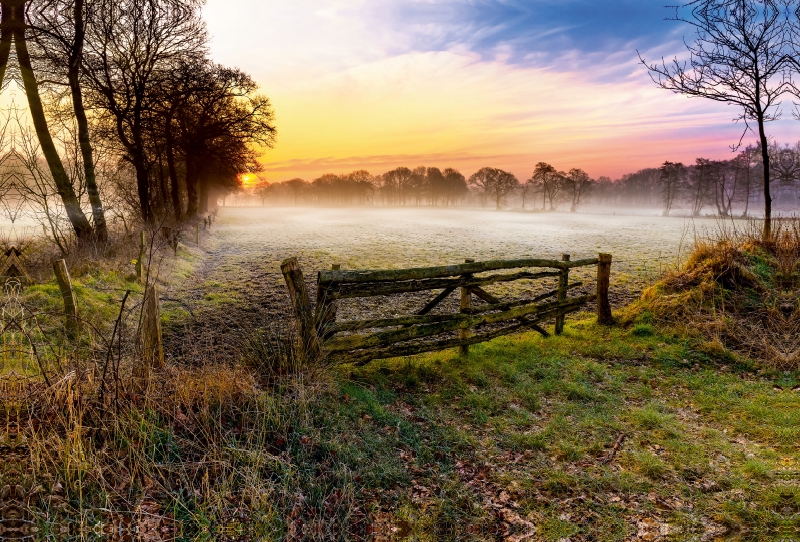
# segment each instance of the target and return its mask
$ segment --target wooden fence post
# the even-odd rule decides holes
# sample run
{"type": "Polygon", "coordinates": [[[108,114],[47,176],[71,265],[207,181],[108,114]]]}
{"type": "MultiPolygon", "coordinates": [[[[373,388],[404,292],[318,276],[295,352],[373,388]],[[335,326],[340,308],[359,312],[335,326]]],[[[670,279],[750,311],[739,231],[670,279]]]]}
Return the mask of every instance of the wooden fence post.
{"type": "MultiPolygon", "coordinates": [[[[566,302],[569,282],[569,268],[562,270],[559,279],[557,298],[558,303],[566,302]]],[[[560,314],[556,317],[555,328],[555,334],[560,336],[563,332],[566,315],[564,314],[560,314]]],[[[569,262],[572,257],[568,254],[562,254],[562,262],[569,262]]]]}
{"type": "MultiPolygon", "coordinates": [[[[315,320],[317,335],[324,340],[328,337],[325,328],[329,325],[335,322],[337,314],[337,302],[330,300],[331,289],[325,286],[318,279],[317,290],[317,295],[314,320],[315,320]]],[[[341,264],[332,264],[332,271],[339,271],[341,268],[341,264]]]]}
{"type": "Polygon", "coordinates": [[[281,269],[285,279],[295,313],[298,326],[300,355],[305,356],[316,356],[319,352],[318,338],[314,324],[314,318],[308,291],[297,258],[290,258],[282,262],[281,269]]]}
{"type": "Polygon", "coordinates": [[[138,280],[140,281],[143,279],[144,271],[143,267],[144,263],[144,259],[146,250],[145,233],[144,231],[140,231],[140,242],[139,253],[136,265],[136,275],[138,280]]]}
{"type": "MultiPolygon", "coordinates": [[[[460,312],[463,313],[467,312],[472,306],[471,293],[471,289],[467,287],[461,287],[460,312]]],[[[463,340],[467,339],[471,336],[471,332],[469,328],[464,328],[459,331],[459,338],[463,340]]],[[[462,345],[460,348],[460,355],[466,355],[469,353],[469,345],[462,345]]],[[[474,263],[475,259],[466,259],[464,263],[474,263]]],[[[472,275],[464,275],[464,279],[469,277],[472,275]]]]}
{"type": "Polygon", "coordinates": [[[599,257],[597,283],[597,320],[599,324],[608,325],[613,324],[613,318],[609,298],[610,277],[612,261],[612,254],[600,254],[599,257]]]}
{"type": "Polygon", "coordinates": [[[160,316],[160,304],[157,286],[153,284],[148,287],[145,297],[142,310],[141,335],[144,360],[149,374],[149,368],[163,368],[165,364],[163,346],[162,332],[160,316]]]}
{"type": "Polygon", "coordinates": [[[79,331],[80,327],[78,318],[77,301],[67,266],[65,260],[61,259],[54,262],[53,265],[56,278],[64,302],[65,320],[65,326],[70,337],[74,339],[79,331]]]}
{"type": "Polygon", "coordinates": [[[200,246],[199,245],[199,236],[200,238],[199,229],[199,224],[200,223],[196,224],[196,233],[195,231],[196,245],[200,246]]]}

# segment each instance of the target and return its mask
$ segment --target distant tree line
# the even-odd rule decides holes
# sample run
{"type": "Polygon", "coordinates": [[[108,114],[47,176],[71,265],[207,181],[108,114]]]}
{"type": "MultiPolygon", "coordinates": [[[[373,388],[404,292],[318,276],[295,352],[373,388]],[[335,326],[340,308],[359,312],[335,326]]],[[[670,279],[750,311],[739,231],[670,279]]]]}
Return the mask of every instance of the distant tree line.
{"type": "MultiPolygon", "coordinates": [[[[638,170],[614,180],[604,176],[594,179],[579,167],[562,171],[543,161],[535,166],[529,178],[521,182],[515,175],[501,169],[484,167],[467,178],[453,167],[442,170],[433,167],[397,168],[380,175],[373,175],[363,169],[345,175],[327,174],[308,182],[299,178],[277,183],[260,182],[251,190],[261,205],[380,206],[427,206],[432,207],[477,206],[497,209],[508,208],[543,211],[568,210],[575,213],[581,206],[660,208],[664,215],[676,212],[698,216],[709,214],[720,216],[746,216],[763,206],[763,166],[760,145],[748,145],[727,161],[699,158],[692,164],[667,161],[660,166],[638,170]]],[[[768,149],[773,171],[772,189],[774,205],[791,210],[798,207],[800,200],[800,142],[792,146],[773,142],[768,149]]]]}

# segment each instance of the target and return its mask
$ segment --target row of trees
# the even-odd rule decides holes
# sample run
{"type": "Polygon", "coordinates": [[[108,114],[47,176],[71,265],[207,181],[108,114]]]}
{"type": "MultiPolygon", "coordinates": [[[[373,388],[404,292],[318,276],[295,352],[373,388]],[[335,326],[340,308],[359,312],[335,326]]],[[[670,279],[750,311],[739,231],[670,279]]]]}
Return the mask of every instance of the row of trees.
{"type": "MultiPolygon", "coordinates": [[[[258,150],[275,144],[274,113],[270,103],[249,75],[239,70],[215,64],[208,57],[208,36],[201,15],[202,0],[42,0],[38,2],[0,2],[0,79],[11,78],[23,86],[38,148],[28,149],[42,156],[54,194],[78,240],[107,239],[106,200],[119,199],[147,223],[165,219],[183,220],[207,209],[209,197],[239,188],[241,174],[258,170],[258,150]]],[[[32,190],[31,180],[12,184],[24,195],[32,190]]],[[[16,165],[31,162],[29,155],[11,161],[16,165]]]]}
{"type": "Polygon", "coordinates": [[[487,201],[493,203],[496,209],[500,209],[511,195],[522,194],[524,208],[527,197],[532,199],[540,192],[543,196],[543,207],[546,200],[551,210],[558,208],[564,196],[568,197],[573,212],[585,200],[595,183],[585,172],[579,169],[572,169],[567,173],[559,172],[549,164],[539,163],[530,179],[522,184],[514,174],[501,169],[486,167],[479,170],[468,178],[453,168],[418,167],[413,169],[402,166],[375,177],[363,169],[344,175],[326,174],[310,182],[297,178],[278,183],[260,182],[252,190],[264,206],[268,201],[297,204],[301,202],[322,205],[353,205],[374,204],[403,206],[407,205],[452,206],[476,199],[485,205],[487,201]]]}
{"type": "Polygon", "coordinates": [[[270,200],[275,202],[310,203],[322,205],[352,205],[363,204],[451,206],[461,203],[470,193],[465,177],[458,171],[452,168],[419,167],[412,169],[400,167],[375,177],[363,169],[345,175],[326,174],[310,182],[297,178],[279,183],[260,182],[253,190],[263,204],[270,200]]]}
{"type": "MultiPolygon", "coordinates": [[[[376,177],[363,170],[344,175],[327,174],[311,182],[295,179],[281,183],[260,183],[253,190],[262,203],[334,205],[413,205],[417,206],[492,205],[498,209],[507,205],[549,211],[567,208],[574,213],[582,204],[615,207],[662,208],[664,216],[676,210],[696,216],[710,213],[720,216],[749,215],[754,207],[763,205],[762,189],[764,172],[761,148],[756,144],[747,146],[729,160],[696,159],[693,165],[667,161],[659,167],[642,169],[613,180],[607,176],[593,179],[583,170],[575,168],[565,172],[543,162],[537,164],[530,177],[523,182],[509,172],[495,168],[482,168],[468,178],[453,168],[397,168],[376,177]]],[[[800,142],[792,146],[772,142],[767,151],[773,165],[771,188],[774,203],[789,209],[796,208],[800,197],[800,142]]]]}

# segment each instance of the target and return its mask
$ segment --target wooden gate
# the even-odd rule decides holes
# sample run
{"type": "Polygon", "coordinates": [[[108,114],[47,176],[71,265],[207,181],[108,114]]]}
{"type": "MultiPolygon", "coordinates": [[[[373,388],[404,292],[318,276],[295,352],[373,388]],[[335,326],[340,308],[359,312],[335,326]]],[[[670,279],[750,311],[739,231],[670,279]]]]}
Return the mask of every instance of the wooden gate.
{"type": "Polygon", "coordinates": [[[366,364],[372,360],[403,356],[457,347],[466,354],[469,346],[526,329],[533,329],[545,336],[549,335],[542,325],[552,319],[555,334],[562,334],[566,315],[579,310],[592,300],[597,301],[598,322],[605,324],[613,322],[608,295],[612,255],[602,254],[598,258],[573,261],[565,254],[561,260],[530,259],[477,262],[470,260],[458,265],[410,269],[366,271],[334,269],[318,273],[316,303],[312,306],[297,258],[286,259],[282,268],[294,309],[302,347],[308,354],[324,356],[338,363],[366,364]],[[433,298],[413,314],[398,317],[338,321],[339,305],[343,300],[397,295],[427,291],[439,291],[433,298]],[[483,289],[492,284],[549,278],[557,279],[557,287],[528,299],[501,299],[483,289]],[[597,265],[596,292],[570,297],[570,292],[584,285],[580,282],[570,283],[570,270],[597,265]],[[455,292],[460,295],[459,312],[446,314],[430,314],[455,292]]]}

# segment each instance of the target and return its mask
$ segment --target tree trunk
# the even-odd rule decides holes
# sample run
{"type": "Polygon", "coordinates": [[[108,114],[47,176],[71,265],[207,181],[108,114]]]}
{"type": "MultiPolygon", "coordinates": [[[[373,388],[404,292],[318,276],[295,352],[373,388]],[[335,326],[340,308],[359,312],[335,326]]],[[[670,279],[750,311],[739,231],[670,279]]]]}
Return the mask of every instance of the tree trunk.
{"type": "Polygon", "coordinates": [[[97,182],[95,166],[89,133],[89,127],[84,105],[80,81],[80,72],[83,48],[85,37],[85,26],[83,16],[84,0],[75,0],[74,15],[75,35],[68,68],[68,78],[78,130],[78,140],[82,156],[87,193],[92,210],[95,234],[98,240],[103,243],[108,240],[108,232],[105,214],[97,182]]]}
{"type": "Polygon", "coordinates": [[[764,198],[765,200],[763,237],[765,241],[772,237],[771,219],[772,221],[772,199],[770,191],[770,161],[768,149],[768,141],[765,133],[763,116],[758,116],[759,133],[761,144],[761,148],[763,164],[764,198]]]}
{"type": "Polygon", "coordinates": [[[145,223],[149,224],[153,224],[153,216],[149,193],[149,177],[144,157],[139,152],[133,159],[133,164],[136,172],[137,190],[140,202],[140,206],[142,218],[145,223]]]}
{"type": "Polygon", "coordinates": [[[64,167],[50,133],[38,88],[37,82],[32,68],[30,55],[27,46],[24,25],[24,6],[10,7],[7,3],[0,4],[4,20],[7,12],[11,12],[14,19],[10,26],[14,29],[14,41],[21,75],[29,106],[31,116],[40,145],[68,217],[78,239],[83,240],[90,240],[93,235],[92,227],[82,209],[74,188],[64,167]]]}
{"type": "Polygon", "coordinates": [[[186,186],[188,202],[187,207],[187,218],[193,218],[197,215],[198,209],[198,189],[199,171],[193,158],[187,154],[186,163],[186,186]]]}
{"type": "Polygon", "coordinates": [[[7,69],[13,37],[13,15],[10,8],[1,3],[2,7],[2,19],[0,22],[0,88],[4,82],[5,74],[7,69]]]}
{"type": "Polygon", "coordinates": [[[177,222],[181,221],[182,217],[182,207],[180,195],[180,188],[175,161],[174,150],[174,143],[172,131],[172,120],[169,116],[165,122],[166,155],[167,159],[168,172],[170,180],[170,190],[174,217],[177,222]]]}
{"type": "Polygon", "coordinates": [[[201,180],[198,184],[199,204],[199,209],[200,213],[209,213],[209,207],[208,203],[209,199],[209,191],[208,184],[205,180],[201,180]]]}
{"type": "Polygon", "coordinates": [[[167,195],[166,175],[165,175],[162,155],[159,155],[158,162],[159,200],[159,208],[164,211],[166,211],[168,204],[169,199],[167,195]]]}

